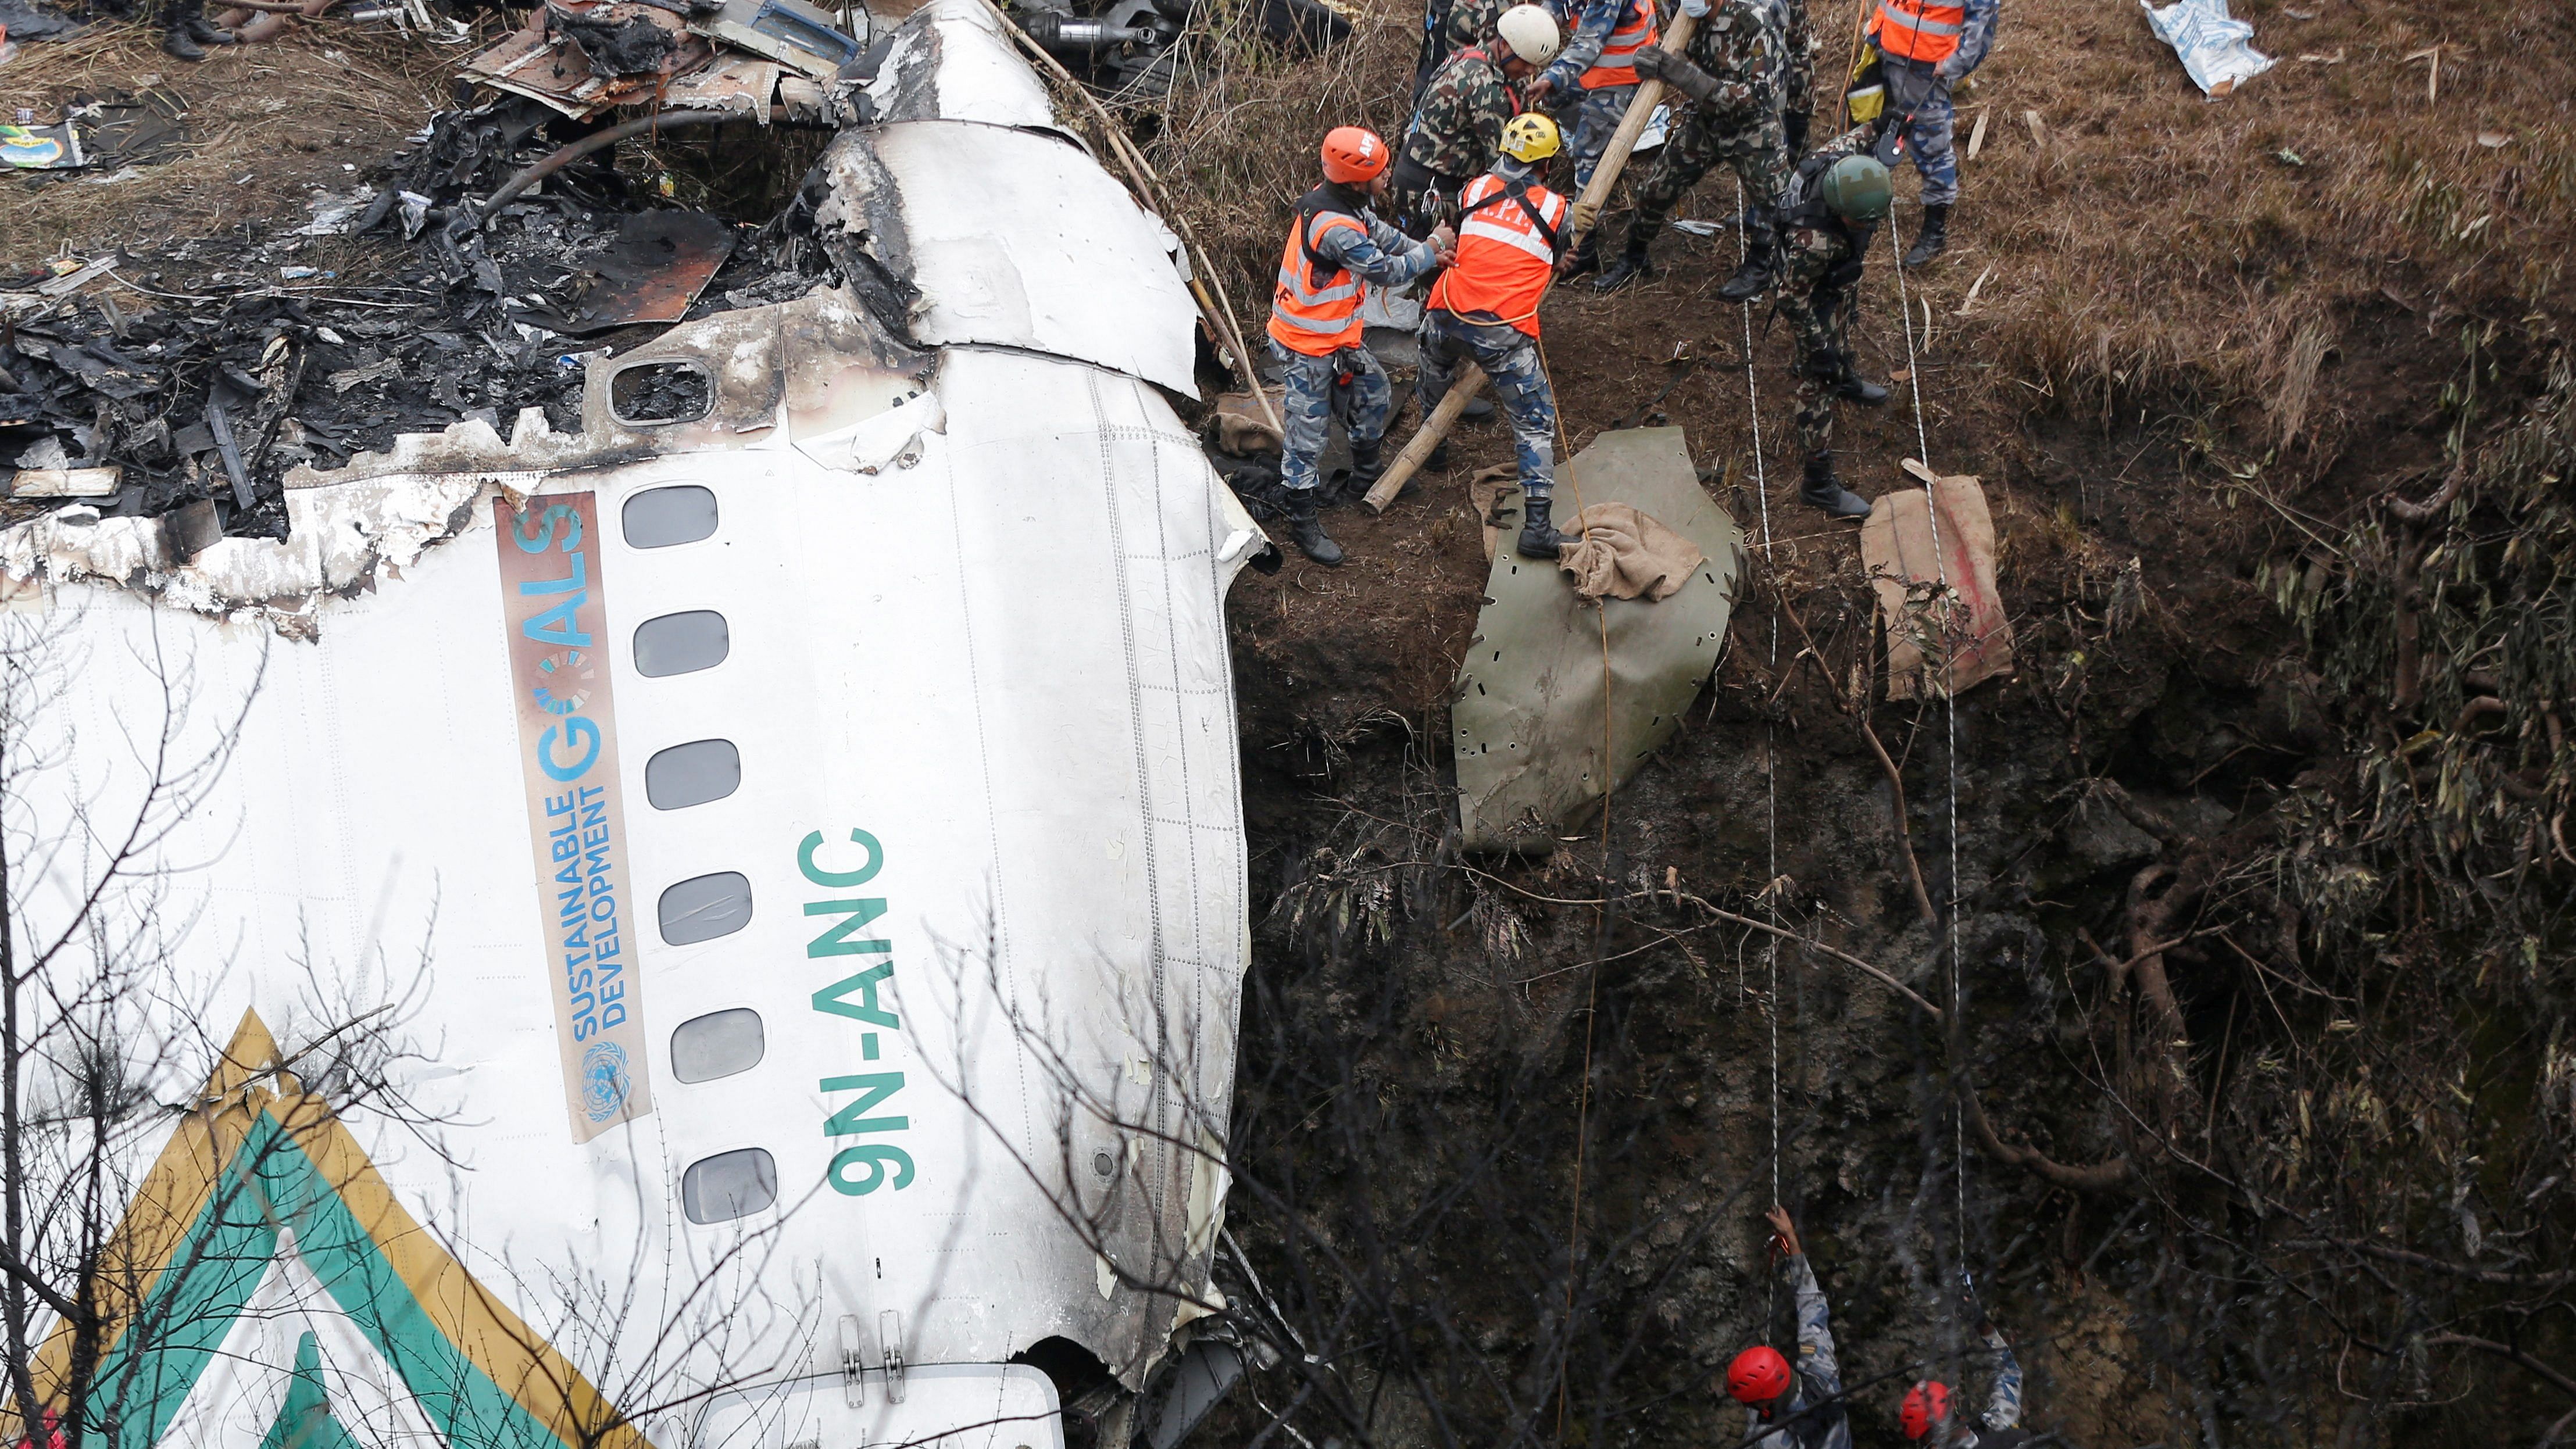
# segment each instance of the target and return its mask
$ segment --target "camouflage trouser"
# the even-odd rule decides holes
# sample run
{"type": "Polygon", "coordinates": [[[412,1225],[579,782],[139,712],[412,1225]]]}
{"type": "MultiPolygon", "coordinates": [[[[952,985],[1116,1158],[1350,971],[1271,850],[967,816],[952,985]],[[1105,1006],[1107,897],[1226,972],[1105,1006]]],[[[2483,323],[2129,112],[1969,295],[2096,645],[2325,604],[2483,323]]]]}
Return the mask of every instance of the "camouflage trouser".
{"type": "MultiPolygon", "coordinates": [[[[1920,201],[1926,206],[1954,204],[1959,194],[1957,161],[1953,146],[1954,112],[1948,83],[1936,79],[1932,65],[1883,56],[1888,111],[1894,118],[1912,117],[1904,129],[1904,144],[1922,178],[1920,201]]],[[[1897,127],[1892,123],[1880,144],[1880,160],[1892,164],[1891,149],[1896,145],[1897,127]]]]}
{"type": "Polygon", "coordinates": [[[1771,213],[1788,181],[1790,161],[1779,115],[1773,113],[1750,119],[1739,116],[1711,116],[1699,107],[1691,107],[1672,130],[1658,154],[1653,170],[1640,190],[1629,236],[1632,247],[1654,238],[1664,226],[1676,204],[1720,161],[1730,164],[1743,187],[1745,205],[1749,210],[1748,241],[1758,243],[1772,233],[1771,213]]]}
{"type": "Polygon", "coordinates": [[[1580,100],[1567,108],[1571,114],[1570,121],[1562,111],[1558,117],[1566,132],[1566,153],[1574,159],[1573,191],[1579,194],[1590,181],[1638,86],[1634,83],[1580,91],[1580,100]]]}
{"type": "Polygon", "coordinates": [[[1288,489],[1312,489],[1320,484],[1317,461],[1327,442],[1330,424],[1338,411],[1351,442],[1366,443],[1382,438],[1391,412],[1392,390],[1383,368],[1365,346],[1354,346],[1321,357],[1292,352],[1273,339],[1270,344],[1273,357],[1285,363],[1283,418],[1286,433],[1280,480],[1288,489]]]}
{"type": "Polygon", "coordinates": [[[1426,419],[1455,381],[1462,361],[1471,360],[1482,370],[1512,428],[1524,495],[1541,499],[1552,494],[1556,410],[1550,387],[1540,368],[1535,339],[1509,326],[1465,322],[1452,313],[1435,308],[1428,310],[1420,339],[1419,391],[1426,419]]]}
{"type": "Polygon", "coordinates": [[[1803,450],[1810,454],[1829,451],[1833,442],[1834,387],[1847,366],[1847,336],[1856,298],[1860,258],[1853,257],[1841,237],[1815,227],[1791,227],[1781,236],[1775,281],[1777,310],[1791,327],[1795,349],[1796,415],[1803,450]]]}

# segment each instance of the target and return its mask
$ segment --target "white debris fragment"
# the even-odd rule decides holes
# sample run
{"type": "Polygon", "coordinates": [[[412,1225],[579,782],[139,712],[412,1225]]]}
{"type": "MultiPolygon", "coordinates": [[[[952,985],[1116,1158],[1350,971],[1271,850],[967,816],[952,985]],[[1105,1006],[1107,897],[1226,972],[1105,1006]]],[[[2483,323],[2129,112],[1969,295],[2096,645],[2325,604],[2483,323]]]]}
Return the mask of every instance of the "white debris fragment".
{"type": "Polygon", "coordinates": [[[2146,0],[2140,0],[2152,27],[2176,52],[2192,78],[2209,99],[2223,98],[2243,82],[2270,70],[2276,60],[2253,49],[2249,42],[2254,32],[2251,24],[2231,18],[2226,0],[2180,0],[2160,8],[2146,0]]]}

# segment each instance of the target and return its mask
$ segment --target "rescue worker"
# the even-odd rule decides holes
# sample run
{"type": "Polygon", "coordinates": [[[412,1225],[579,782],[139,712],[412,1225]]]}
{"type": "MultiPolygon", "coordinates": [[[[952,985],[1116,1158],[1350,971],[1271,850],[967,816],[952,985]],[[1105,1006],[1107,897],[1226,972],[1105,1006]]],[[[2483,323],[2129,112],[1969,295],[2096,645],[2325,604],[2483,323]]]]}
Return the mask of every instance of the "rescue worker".
{"type": "Polygon", "coordinates": [[[1505,124],[1524,109],[1521,87],[1558,54],[1561,36],[1554,16],[1539,4],[1523,3],[1504,11],[1495,22],[1498,33],[1459,51],[1442,66],[1421,98],[1391,173],[1391,189],[1408,234],[1420,235],[1444,217],[1464,185],[1487,170],[1499,155],[1505,124]]]}
{"type": "MultiPolygon", "coordinates": [[[[1636,65],[1642,53],[1654,48],[1657,31],[1656,0],[1556,0],[1560,4],[1572,4],[1571,32],[1561,53],[1530,88],[1530,105],[1547,107],[1573,132],[1567,148],[1574,159],[1573,186],[1578,195],[1587,187],[1636,90],[1640,74],[1636,65]]],[[[1578,227],[1583,239],[1565,267],[1566,276],[1582,275],[1597,266],[1597,242],[1589,227],[1578,227]]]]}
{"type": "Polygon", "coordinates": [[[1727,1369],[1728,1394],[1748,1408],[1748,1423],[1742,1442],[1746,1449],[1852,1449],[1828,1308],[1786,1208],[1775,1206],[1766,1217],[1775,1230],[1774,1244],[1779,1254],[1778,1273],[1794,1295],[1798,1340],[1796,1365],[1766,1344],[1741,1351],[1727,1369]]]}
{"type": "Polygon", "coordinates": [[[1792,326],[1796,346],[1797,420],[1806,460],[1801,500],[1838,518],[1866,518],[1870,504],[1843,486],[1834,473],[1832,445],[1835,399],[1846,399],[1868,406],[1884,405],[1889,391],[1860,377],[1849,349],[1848,334],[1862,272],[1877,222],[1887,214],[1892,193],[1886,169],[1870,152],[1879,127],[1873,123],[1856,127],[1800,161],[1782,201],[1777,308],[1792,326]]]}
{"type": "Polygon", "coordinates": [[[2028,1431],[2020,1427],[2022,1408],[2022,1377],[2016,1358],[2001,1332],[1989,1321],[1978,1324],[1978,1332],[1995,1363],[1995,1374],[1985,1410],[1976,1423],[1962,1413],[1954,1413],[1949,1386],[1938,1380],[1922,1381],[1909,1390],[1900,1404],[1899,1423],[1908,1440],[1927,1440],[1934,1449],[2021,1449],[2032,1440],[2028,1431]]]}
{"type": "Polygon", "coordinates": [[[1539,305],[1555,273],[1569,208],[1565,199],[1537,181],[1536,170],[1562,149],[1560,129],[1549,116],[1531,111],[1513,118],[1505,129],[1502,158],[1464,189],[1455,260],[1432,287],[1421,335],[1418,386],[1427,418],[1454,384],[1462,361],[1472,359],[1487,377],[1511,423],[1525,520],[1516,547],[1523,557],[1554,560],[1564,539],[1551,525],[1556,408],[1538,353],[1539,305]]]}
{"type": "Polygon", "coordinates": [[[200,62],[208,58],[202,46],[238,44],[239,40],[234,32],[215,26],[205,18],[204,0],[163,0],[158,18],[164,32],[162,48],[166,54],[183,61],[200,62]]]}
{"type": "MultiPolygon", "coordinates": [[[[1597,290],[1614,291],[1652,273],[1649,250],[1678,202],[1717,162],[1729,163],[1744,188],[1745,256],[1718,294],[1729,301],[1747,301],[1761,294],[1775,260],[1773,209],[1788,178],[1791,158],[1782,124],[1781,103],[1787,40],[1779,0],[1718,0],[1692,34],[1681,57],[1653,47],[1637,57],[1637,74],[1662,81],[1691,104],[1659,151],[1654,168],[1638,191],[1623,254],[1596,282],[1597,290]]],[[[1579,217],[1578,226],[1588,228],[1590,217],[1579,217]]]]}
{"type": "Polygon", "coordinates": [[[1946,249],[1948,224],[1959,193],[1957,162],[1953,146],[1952,87],[1981,64],[1991,46],[1999,16],[1999,0],[1962,0],[1956,4],[1931,0],[1880,0],[1866,29],[1884,72],[1887,112],[1898,120],[1881,143],[1881,162],[1892,163],[1897,145],[1910,149],[1921,178],[1922,226],[1900,264],[1910,269],[1928,264],[1946,249]]]}
{"type": "Polygon", "coordinates": [[[1431,0],[1426,9],[1424,37],[1413,90],[1417,102],[1442,65],[1457,52],[1493,38],[1498,17],[1514,4],[1514,0],[1431,0]]]}
{"type": "Polygon", "coordinates": [[[1375,215],[1369,204],[1385,197],[1391,153],[1380,136],[1363,128],[1343,125],[1329,132],[1319,151],[1323,181],[1301,200],[1285,245],[1268,329],[1274,356],[1284,364],[1284,444],[1281,474],[1294,541],[1312,561],[1338,566],[1344,553],[1320,526],[1317,460],[1325,444],[1337,385],[1350,390],[1345,422],[1353,460],[1352,482],[1363,492],[1383,471],[1380,449],[1393,397],[1385,372],[1364,344],[1360,311],[1368,285],[1396,287],[1423,275],[1453,253],[1455,237],[1444,224],[1426,241],[1411,240],[1375,215]]]}

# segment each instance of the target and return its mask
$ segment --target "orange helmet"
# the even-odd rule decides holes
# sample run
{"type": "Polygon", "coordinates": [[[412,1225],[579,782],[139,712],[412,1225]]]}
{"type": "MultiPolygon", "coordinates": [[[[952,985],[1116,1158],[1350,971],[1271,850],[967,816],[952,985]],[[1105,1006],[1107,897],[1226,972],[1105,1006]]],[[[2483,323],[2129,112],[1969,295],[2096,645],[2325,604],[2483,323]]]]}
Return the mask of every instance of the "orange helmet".
{"type": "Polygon", "coordinates": [[[1321,147],[1322,172],[1328,181],[1348,184],[1367,183],[1385,171],[1392,159],[1388,146],[1377,134],[1363,127],[1341,126],[1329,132],[1321,147]]]}
{"type": "Polygon", "coordinates": [[[1727,1372],[1728,1393],[1736,1400],[1748,1404],[1767,1403],[1780,1397],[1790,1387],[1791,1371],[1786,1360],[1776,1349],[1763,1345],[1745,1349],[1731,1363],[1727,1372]]]}
{"type": "Polygon", "coordinates": [[[1913,1387],[1903,1399],[1900,1410],[1900,1426],[1908,1439],[1920,1439],[1947,1419],[1949,1391],[1940,1381],[1924,1381],[1913,1387]]]}

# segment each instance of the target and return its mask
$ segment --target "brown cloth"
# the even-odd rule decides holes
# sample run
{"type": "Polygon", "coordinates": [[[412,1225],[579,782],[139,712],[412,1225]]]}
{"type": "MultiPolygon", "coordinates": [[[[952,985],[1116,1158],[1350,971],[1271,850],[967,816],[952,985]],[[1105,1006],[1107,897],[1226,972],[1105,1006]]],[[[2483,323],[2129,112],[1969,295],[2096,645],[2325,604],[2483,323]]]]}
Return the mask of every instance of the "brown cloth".
{"type": "MultiPolygon", "coordinates": [[[[1934,477],[1918,472],[1926,487],[1894,490],[1875,499],[1860,536],[1863,565],[1873,583],[1886,639],[1891,700],[1954,695],[2013,668],[2011,629],[1995,581],[1995,532],[1979,480],[1973,476],[1934,477]]],[[[1921,466],[1908,459],[1909,472],[1921,466]]]]}
{"type": "Polygon", "coordinates": [[[1705,560],[1705,554],[1690,539],[1630,505],[1610,501],[1583,509],[1564,532],[1580,536],[1560,551],[1559,567],[1574,575],[1577,595],[1589,599],[1608,597],[1662,601],[1680,590],[1705,560]]]}

